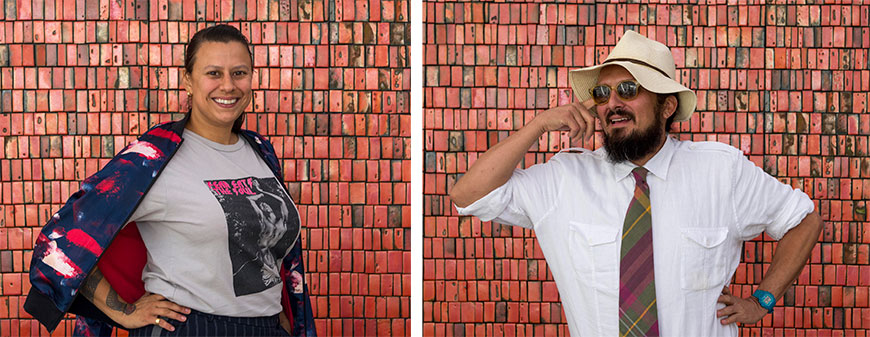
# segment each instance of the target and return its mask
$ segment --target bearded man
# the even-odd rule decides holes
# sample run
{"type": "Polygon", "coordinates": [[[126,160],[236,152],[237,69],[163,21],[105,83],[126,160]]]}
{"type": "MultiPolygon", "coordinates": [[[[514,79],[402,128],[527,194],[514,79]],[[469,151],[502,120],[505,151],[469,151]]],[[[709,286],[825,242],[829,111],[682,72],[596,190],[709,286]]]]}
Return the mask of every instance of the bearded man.
{"type": "Polygon", "coordinates": [[[570,71],[569,77],[578,102],[541,112],[532,121],[482,155],[452,189],[450,195],[459,213],[535,230],[536,236],[558,287],[572,336],[737,336],[737,323],[753,324],[768,314],[803,268],[823,226],[813,203],[803,192],[783,184],[754,165],[737,149],[721,143],[680,141],[667,136],[672,122],[688,120],[696,108],[696,94],[675,80],[675,64],[670,50],[664,45],[628,30],[602,64],[570,71]],[[746,298],[731,295],[727,288],[738,265],[744,241],[757,237],[762,231],[779,240],[773,260],[753,295],[746,298]],[[593,136],[596,117],[604,129],[604,147],[594,151],[580,149],[558,153],[548,161],[523,170],[515,168],[529,148],[546,132],[564,130],[574,139],[593,136]]]}

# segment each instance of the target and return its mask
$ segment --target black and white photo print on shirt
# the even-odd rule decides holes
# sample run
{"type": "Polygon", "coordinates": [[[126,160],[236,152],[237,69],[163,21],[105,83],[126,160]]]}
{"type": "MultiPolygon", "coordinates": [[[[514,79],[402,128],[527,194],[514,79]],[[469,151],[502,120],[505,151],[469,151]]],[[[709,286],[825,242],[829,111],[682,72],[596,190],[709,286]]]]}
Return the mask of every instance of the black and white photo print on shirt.
{"type": "Polygon", "coordinates": [[[228,229],[228,241],[229,255],[232,263],[234,291],[236,296],[240,296],[259,292],[281,283],[280,266],[283,259],[296,242],[299,235],[299,217],[291,200],[276,178],[250,178],[204,181],[223,208],[228,229]]]}

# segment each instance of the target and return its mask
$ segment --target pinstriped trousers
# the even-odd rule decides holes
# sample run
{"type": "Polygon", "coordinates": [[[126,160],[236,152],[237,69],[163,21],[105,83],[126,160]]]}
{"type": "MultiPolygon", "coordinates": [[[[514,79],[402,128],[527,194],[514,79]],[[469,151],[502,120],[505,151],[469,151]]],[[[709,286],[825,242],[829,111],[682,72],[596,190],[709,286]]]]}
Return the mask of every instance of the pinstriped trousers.
{"type": "Polygon", "coordinates": [[[187,320],[182,322],[167,318],[168,323],[175,327],[175,331],[168,331],[156,325],[150,325],[129,331],[130,337],[182,336],[277,336],[286,337],[290,335],[280,326],[277,315],[266,317],[234,317],[213,315],[192,310],[187,316],[187,320]]]}

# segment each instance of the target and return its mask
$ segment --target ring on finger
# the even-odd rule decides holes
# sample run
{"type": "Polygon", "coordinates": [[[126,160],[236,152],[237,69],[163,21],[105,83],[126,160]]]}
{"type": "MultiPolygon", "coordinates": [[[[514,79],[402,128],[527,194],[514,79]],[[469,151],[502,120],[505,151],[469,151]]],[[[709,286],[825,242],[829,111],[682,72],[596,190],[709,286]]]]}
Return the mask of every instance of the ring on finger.
{"type": "Polygon", "coordinates": [[[155,323],[155,325],[159,325],[161,320],[160,318],[156,318],[155,323]]]}

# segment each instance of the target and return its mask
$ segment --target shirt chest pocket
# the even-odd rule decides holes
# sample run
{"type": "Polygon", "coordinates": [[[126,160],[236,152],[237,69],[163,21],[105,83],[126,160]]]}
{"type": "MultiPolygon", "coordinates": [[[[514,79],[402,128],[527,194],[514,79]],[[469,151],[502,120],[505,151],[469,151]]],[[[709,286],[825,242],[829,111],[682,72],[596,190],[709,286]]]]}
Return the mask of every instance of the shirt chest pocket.
{"type": "Polygon", "coordinates": [[[689,290],[700,290],[707,289],[724,284],[729,263],[733,258],[730,251],[731,245],[725,243],[728,236],[728,228],[724,227],[706,228],[694,227],[681,229],[681,288],[689,290]]]}
{"type": "Polygon", "coordinates": [[[570,229],[569,244],[577,280],[599,288],[608,288],[614,286],[614,280],[618,276],[619,256],[619,244],[618,235],[620,230],[616,227],[575,222],[571,221],[569,225],[570,229]]]}

